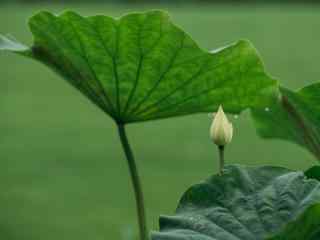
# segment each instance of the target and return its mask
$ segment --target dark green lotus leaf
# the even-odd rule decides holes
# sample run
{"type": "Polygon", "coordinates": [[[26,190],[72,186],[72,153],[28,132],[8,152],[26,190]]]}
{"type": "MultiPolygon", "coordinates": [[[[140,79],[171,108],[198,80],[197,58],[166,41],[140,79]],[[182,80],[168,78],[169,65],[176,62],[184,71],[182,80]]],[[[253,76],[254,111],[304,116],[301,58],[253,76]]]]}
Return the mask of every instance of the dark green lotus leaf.
{"type": "Polygon", "coordinates": [[[268,111],[264,111],[260,109],[252,110],[252,115],[255,121],[257,129],[259,135],[265,138],[278,138],[291,141],[306,148],[311,152],[320,160],[320,104],[319,106],[320,98],[320,83],[316,83],[303,88],[296,92],[284,88],[280,88],[282,96],[269,106],[268,111]]]}
{"type": "Polygon", "coordinates": [[[305,171],[305,175],[309,178],[311,179],[315,179],[319,181],[320,181],[320,166],[314,166],[310,168],[305,171]]]}
{"type": "Polygon", "coordinates": [[[224,175],[214,175],[206,181],[191,187],[183,196],[179,204],[175,216],[164,216],[160,217],[160,232],[153,233],[152,240],[262,240],[281,232],[287,223],[295,220],[304,213],[306,209],[320,201],[320,182],[312,179],[307,179],[302,172],[295,172],[284,168],[276,167],[257,167],[257,168],[234,165],[226,167],[224,175]]]}
{"type": "Polygon", "coordinates": [[[319,240],[320,238],[320,204],[315,204],[307,209],[299,218],[294,221],[287,224],[281,232],[275,236],[267,240],[319,240]]]}
{"type": "Polygon", "coordinates": [[[190,36],[173,24],[167,14],[161,11],[153,11],[129,14],[117,19],[101,15],[85,17],[69,11],[57,16],[47,12],[41,12],[30,18],[29,25],[34,37],[34,44],[30,49],[15,41],[3,36],[0,39],[0,49],[18,53],[36,59],[52,68],[118,122],[127,123],[162,118],[201,112],[215,111],[221,103],[228,112],[237,113],[246,108],[266,105],[277,92],[277,82],[266,75],[263,65],[256,51],[248,41],[241,41],[214,52],[204,51],[194,42],[190,36]]]}

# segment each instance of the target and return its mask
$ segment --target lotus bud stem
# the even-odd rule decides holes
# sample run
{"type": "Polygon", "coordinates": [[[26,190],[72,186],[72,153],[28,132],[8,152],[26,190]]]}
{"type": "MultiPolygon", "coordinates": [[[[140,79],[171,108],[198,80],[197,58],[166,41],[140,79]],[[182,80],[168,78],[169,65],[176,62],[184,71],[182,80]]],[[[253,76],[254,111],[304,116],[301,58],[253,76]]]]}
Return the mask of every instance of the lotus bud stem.
{"type": "Polygon", "coordinates": [[[210,130],[210,136],[213,142],[218,146],[220,162],[219,171],[221,175],[223,174],[224,164],[224,151],[225,145],[226,145],[231,142],[233,134],[233,128],[232,124],[228,121],[227,117],[224,112],[222,106],[220,105],[217,112],[214,117],[210,130]]]}

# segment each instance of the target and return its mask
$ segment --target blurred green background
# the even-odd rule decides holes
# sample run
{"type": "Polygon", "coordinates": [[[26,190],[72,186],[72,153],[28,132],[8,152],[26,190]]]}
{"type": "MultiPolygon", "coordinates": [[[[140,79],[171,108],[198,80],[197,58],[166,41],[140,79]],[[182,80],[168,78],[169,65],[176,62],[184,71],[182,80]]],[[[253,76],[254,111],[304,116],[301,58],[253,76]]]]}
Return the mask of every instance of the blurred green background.
{"type": "MultiPolygon", "coordinates": [[[[0,235],[1,240],[75,240],[135,239],[137,232],[134,200],[126,164],[114,123],[84,97],[46,67],[36,62],[12,55],[0,53],[0,235]]],[[[0,4],[0,32],[9,34],[29,44],[33,41],[26,24],[29,16],[43,8],[58,13],[65,9],[71,9],[87,15],[100,13],[117,16],[133,10],[164,9],[169,11],[174,21],[185,29],[204,49],[214,49],[243,38],[251,40],[260,52],[269,73],[279,79],[282,84],[294,89],[319,80],[320,7],[313,5],[212,5],[208,4],[184,5],[131,5],[74,3],[70,4],[0,4]]],[[[207,136],[211,118],[205,114],[129,125],[128,132],[138,163],[144,186],[150,229],[158,229],[158,214],[172,214],[180,196],[190,185],[198,182],[217,171],[217,150],[207,136]]],[[[256,165],[276,165],[302,170],[316,163],[313,157],[305,150],[295,145],[281,141],[267,141],[258,138],[248,112],[244,112],[237,118],[231,116],[235,129],[234,140],[226,150],[226,159],[228,163],[256,165]]]]}

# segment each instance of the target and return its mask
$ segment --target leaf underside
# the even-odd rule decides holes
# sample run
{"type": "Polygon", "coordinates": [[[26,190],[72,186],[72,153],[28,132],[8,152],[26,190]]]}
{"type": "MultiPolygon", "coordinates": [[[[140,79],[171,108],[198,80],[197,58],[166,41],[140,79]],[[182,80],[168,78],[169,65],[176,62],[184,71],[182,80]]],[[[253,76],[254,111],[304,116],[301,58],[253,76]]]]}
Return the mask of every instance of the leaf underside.
{"type": "Polygon", "coordinates": [[[277,94],[277,82],[266,75],[262,63],[256,51],[248,41],[241,41],[211,53],[200,49],[190,36],[172,23],[166,12],[158,11],[128,14],[118,19],[100,15],[87,17],[83,17],[74,12],[69,11],[57,16],[44,11],[37,14],[30,19],[29,25],[34,37],[34,44],[30,49],[17,42],[1,36],[0,41],[0,49],[18,53],[36,59],[52,68],[118,122],[127,123],[163,118],[202,112],[215,111],[221,103],[228,112],[237,113],[248,107],[258,107],[266,105],[273,94],[277,94]]]}
{"type": "Polygon", "coordinates": [[[320,98],[320,83],[316,83],[303,88],[296,92],[284,88],[280,88],[282,97],[270,105],[269,111],[264,111],[260,109],[254,109],[251,111],[254,119],[258,134],[265,138],[277,138],[287,140],[295,143],[306,148],[320,160],[320,104],[319,106],[320,98]]]}
{"type": "MultiPolygon", "coordinates": [[[[193,186],[185,193],[180,201],[175,216],[164,216],[160,217],[160,232],[155,232],[152,236],[152,240],[262,240],[281,232],[285,225],[301,216],[306,209],[320,201],[320,182],[312,179],[307,179],[302,172],[294,172],[283,168],[275,167],[260,167],[256,168],[234,165],[226,167],[224,175],[220,176],[216,175],[204,182],[193,186]]],[[[314,226],[308,230],[314,230],[318,226],[314,226]]],[[[303,239],[302,234],[300,239],[303,239]]]]}

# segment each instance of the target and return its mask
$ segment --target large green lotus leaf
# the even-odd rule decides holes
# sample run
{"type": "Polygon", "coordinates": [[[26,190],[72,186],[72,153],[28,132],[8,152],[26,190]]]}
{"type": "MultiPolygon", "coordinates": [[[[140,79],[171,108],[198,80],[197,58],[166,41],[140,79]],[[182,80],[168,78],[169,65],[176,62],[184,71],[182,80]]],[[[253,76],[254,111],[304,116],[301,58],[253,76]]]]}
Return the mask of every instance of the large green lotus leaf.
{"type": "Polygon", "coordinates": [[[295,172],[284,168],[276,167],[249,167],[234,165],[226,167],[225,172],[222,176],[216,175],[201,183],[193,186],[184,194],[179,204],[175,216],[160,216],[160,232],[157,232],[152,235],[152,240],[261,240],[280,232],[286,224],[296,219],[303,214],[306,209],[320,201],[320,182],[313,179],[307,179],[302,172],[295,172]]]}
{"type": "Polygon", "coordinates": [[[319,240],[320,238],[320,204],[315,204],[307,209],[299,218],[290,223],[286,225],[282,231],[269,239],[267,240],[319,240]]]}
{"type": "Polygon", "coordinates": [[[266,105],[269,101],[273,94],[277,94],[277,82],[266,75],[263,65],[256,51],[248,41],[240,41],[214,52],[204,51],[194,42],[190,36],[173,24],[167,14],[161,11],[153,11],[129,14],[117,19],[101,15],[85,17],[69,11],[57,16],[47,12],[41,12],[30,18],[29,25],[34,37],[34,44],[31,49],[4,36],[0,37],[0,49],[18,53],[36,59],[52,68],[118,122],[127,123],[175,116],[201,112],[215,111],[221,103],[228,112],[237,113],[246,108],[266,105]]]}
{"type": "Polygon", "coordinates": [[[285,88],[280,88],[282,96],[278,99],[275,99],[273,105],[272,103],[266,112],[260,109],[252,110],[252,115],[254,119],[257,129],[259,135],[265,138],[278,138],[288,140],[298,144],[306,148],[311,152],[320,160],[320,104],[319,106],[320,98],[320,83],[316,83],[303,88],[296,92],[294,92],[285,88]]]}

